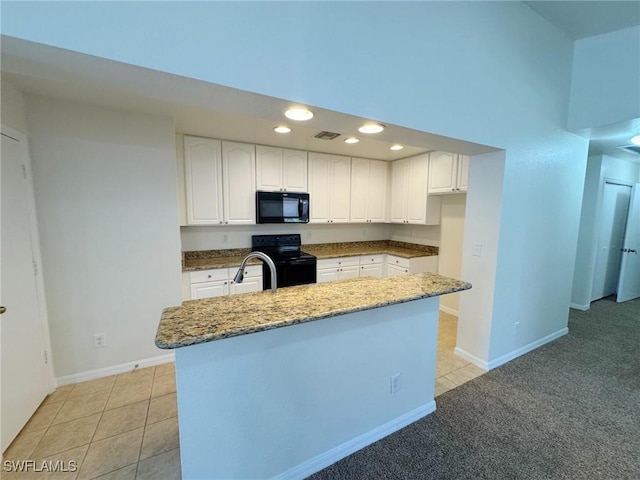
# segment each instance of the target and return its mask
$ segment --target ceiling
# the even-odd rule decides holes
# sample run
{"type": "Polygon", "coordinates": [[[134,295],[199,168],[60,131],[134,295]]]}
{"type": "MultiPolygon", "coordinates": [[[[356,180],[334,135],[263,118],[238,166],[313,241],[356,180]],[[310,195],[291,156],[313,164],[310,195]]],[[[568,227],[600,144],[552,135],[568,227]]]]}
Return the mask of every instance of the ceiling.
{"type": "Polygon", "coordinates": [[[432,150],[441,150],[470,155],[485,153],[497,150],[490,147],[427,133],[386,123],[384,132],[369,137],[358,132],[357,128],[367,121],[375,121],[380,119],[368,119],[313,107],[314,119],[301,123],[287,120],[282,113],[294,104],[288,101],[187,78],[9,37],[2,37],[2,76],[25,93],[131,111],[172,116],[178,133],[304,150],[391,161],[432,150]],[[321,140],[313,137],[322,130],[341,133],[335,140],[321,140]],[[292,132],[285,135],[275,133],[273,127],[283,123],[292,128],[292,132]],[[342,141],[349,136],[359,137],[360,142],[351,146],[342,141]],[[406,148],[394,152],[388,148],[397,142],[406,148]]]}
{"type": "MultiPolygon", "coordinates": [[[[313,107],[314,119],[304,123],[286,121],[282,113],[293,104],[285,100],[234,89],[17,39],[2,36],[2,76],[26,93],[139,112],[172,116],[178,133],[366,158],[393,160],[432,150],[440,150],[472,155],[490,152],[495,148],[387,124],[384,132],[371,136],[360,134],[356,128],[366,121],[384,121],[384,119],[367,119],[313,107]],[[314,135],[324,130],[341,134],[336,140],[317,140],[314,135]],[[292,128],[292,132],[285,135],[275,133],[272,128],[283,123],[292,128]],[[342,141],[349,136],[357,136],[362,141],[352,146],[342,141]],[[388,148],[396,142],[406,147],[400,151],[392,151],[388,148]]],[[[527,5],[572,37],[578,39],[640,24],[640,1],[526,1],[527,5]]],[[[640,131],[640,119],[579,133],[590,139],[590,154],[607,154],[640,162],[640,155],[624,152],[616,147],[627,143],[632,133],[640,131]]]]}
{"type": "Polygon", "coordinates": [[[545,1],[525,1],[525,3],[550,22],[573,38],[578,39],[594,36],[634,26],[640,25],[640,1],[636,0],[620,1],[545,1]]]}

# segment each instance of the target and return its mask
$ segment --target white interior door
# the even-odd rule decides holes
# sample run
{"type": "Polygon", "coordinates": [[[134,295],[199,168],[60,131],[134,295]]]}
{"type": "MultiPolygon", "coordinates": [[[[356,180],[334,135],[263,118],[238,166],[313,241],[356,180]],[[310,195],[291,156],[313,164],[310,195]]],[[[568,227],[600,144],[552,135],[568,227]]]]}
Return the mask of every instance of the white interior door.
{"type": "Polygon", "coordinates": [[[601,211],[601,223],[599,233],[594,280],[591,300],[593,301],[616,293],[619,279],[623,244],[631,194],[631,187],[607,182],[604,187],[601,211]]]}
{"type": "Polygon", "coordinates": [[[636,184],[632,189],[622,253],[622,257],[619,280],[617,291],[617,302],[623,302],[640,297],[640,184],[636,184]]]}
{"type": "Polygon", "coordinates": [[[27,178],[24,160],[28,158],[25,144],[2,133],[1,143],[0,191],[1,195],[0,304],[6,309],[0,317],[1,358],[0,433],[1,451],[5,451],[48,393],[50,384],[50,374],[45,361],[45,347],[44,326],[40,316],[32,246],[32,195],[27,178]]]}

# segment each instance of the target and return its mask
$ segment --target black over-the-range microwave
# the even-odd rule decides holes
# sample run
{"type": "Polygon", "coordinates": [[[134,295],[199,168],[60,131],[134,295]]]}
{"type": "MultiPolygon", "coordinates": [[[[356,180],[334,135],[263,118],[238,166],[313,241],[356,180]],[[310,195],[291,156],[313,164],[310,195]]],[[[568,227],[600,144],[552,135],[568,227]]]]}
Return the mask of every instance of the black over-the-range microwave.
{"type": "Polygon", "coordinates": [[[258,224],[273,223],[309,223],[309,193],[287,192],[274,192],[256,191],[256,218],[258,224]]]}

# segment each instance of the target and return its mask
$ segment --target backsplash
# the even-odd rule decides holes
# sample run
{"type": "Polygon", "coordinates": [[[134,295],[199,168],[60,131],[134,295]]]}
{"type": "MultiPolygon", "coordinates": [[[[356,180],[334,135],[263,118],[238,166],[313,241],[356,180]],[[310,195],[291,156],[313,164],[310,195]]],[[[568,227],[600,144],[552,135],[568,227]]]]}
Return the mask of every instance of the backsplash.
{"type": "Polygon", "coordinates": [[[262,225],[240,226],[181,226],[182,251],[216,250],[220,249],[251,248],[251,235],[258,234],[279,234],[300,233],[303,245],[308,244],[391,240],[416,244],[439,246],[440,226],[399,225],[391,224],[335,224],[331,225],[317,224],[299,224],[295,225],[262,225]]]}

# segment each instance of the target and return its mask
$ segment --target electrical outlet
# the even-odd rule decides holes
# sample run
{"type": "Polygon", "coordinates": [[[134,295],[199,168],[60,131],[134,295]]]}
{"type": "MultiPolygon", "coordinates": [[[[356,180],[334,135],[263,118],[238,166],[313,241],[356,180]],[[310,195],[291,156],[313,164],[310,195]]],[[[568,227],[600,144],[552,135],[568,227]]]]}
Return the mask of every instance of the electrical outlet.
{"type": "Polygon", "coordinates": [[[392,394],[396,394],[401,388],[401,375],[402,374],[398,373],[390,377],[390,393],[392,394]]]}
{"type": "Polygon", "coordinates": [[[475,243],[474,242],[473,247],[472,255],[477,257],[481,257],[482,253],[482,244],[480,243],[475,243]]]}
{"type": "Polygon", "coordinates": [[[102,348],[106,346],[106,339],[105,334],[94,334],[93,337],[93,342],[94,348],[102,348]]]}
{"type": "Polygon", "coordinates": [[[222,242],[224,243],[228,243],[228,236],[227,234],[223,234],[222,237],[222,242]]]}
{"type": "Polygon", "coordinates": [[[514,325],[514,334],[518,335],[517,334],[519,333],[520,323],[521,322],[515,322],[514,325]]]}

